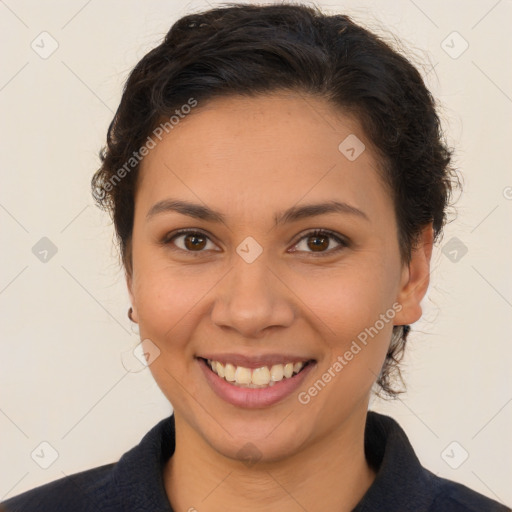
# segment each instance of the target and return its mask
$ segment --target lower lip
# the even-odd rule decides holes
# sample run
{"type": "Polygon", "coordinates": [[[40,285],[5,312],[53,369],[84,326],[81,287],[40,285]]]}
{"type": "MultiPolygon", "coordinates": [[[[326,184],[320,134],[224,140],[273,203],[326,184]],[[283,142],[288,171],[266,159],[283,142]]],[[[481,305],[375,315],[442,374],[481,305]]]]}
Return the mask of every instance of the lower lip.
{"type": "Polygon", "coordinates": [[[313,367],[315,363],[309,363],[302,371],[290,378],[285,378],[270,387],[262,388],[248,388],[236,386],[228,382],[223,378],[220,377],[210,369],[205,360],[197,358],[198,361],[208,383],[214,392],[221,398],[227,402],[238,407],[247,408],[262,408],[270,406],[282,400],[290,395],[299,387],[313,367]]]}

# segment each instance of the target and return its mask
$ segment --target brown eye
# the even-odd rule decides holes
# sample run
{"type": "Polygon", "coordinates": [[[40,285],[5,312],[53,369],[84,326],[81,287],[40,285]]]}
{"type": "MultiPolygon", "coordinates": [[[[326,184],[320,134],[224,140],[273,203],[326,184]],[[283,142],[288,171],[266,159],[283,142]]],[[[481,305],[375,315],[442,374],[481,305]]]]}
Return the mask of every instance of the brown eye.
{"type": "Polygon", "coordinates": [[[324,235],[311,235],[309,236],[308,237],[308,247],[312,249],[314,251],[327,249],[329,246],[329,237],[324,235]]]}
{"type": "Polygon", "coordinates": [[[323,230],[317,230],[308,233],[299,240],[295,247],[301,246],[306,249],[305,251],[301,249],[299,252],[303,252],[316,253],[321,255],[324,253],[329,254],[349,246],[348,242],[331,232],[323,230]],[[339,246],[329,249],[329,248],[333,239],[339,246]]]}
{"type": "Polygon", "coordinates": [[[165,245],[174,245],[179,249],[186,252],[193,252],[197,253],[204,252],[204,249],[211,249],[215,247],[208,236],[200,231],[190,230],[183,230],[173,235],[168,235],[161,241],[165,245]]]}
{"type": "Polygon", "coordinates": [[[206,237],[200,234],[188,234],[184,236],[184,243],[185,247],[189,250],[202,249],[206,246],[206,237]]]}

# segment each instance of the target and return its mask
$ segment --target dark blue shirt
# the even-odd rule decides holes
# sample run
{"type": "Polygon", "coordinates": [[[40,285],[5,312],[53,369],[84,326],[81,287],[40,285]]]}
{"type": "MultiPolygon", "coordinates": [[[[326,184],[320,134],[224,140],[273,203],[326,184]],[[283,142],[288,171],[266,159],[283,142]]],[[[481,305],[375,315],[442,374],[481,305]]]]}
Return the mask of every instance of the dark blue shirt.
{"type": "MultiPolygon", "coordinates": [[[[175,444],[174,416],[171,415],[154,426],[143,438],[139,444],[124,454],[118,462],[109,464],[74,474],[25,492],[0,504],[0,511],[7,512],[173,512],[164,489],[162,474],[164,464],[173,455],[175,444]]],[[[352,512],[511,512],[511,509],[461,484],[439,477],[422,467],[404,431],[394,419],[369,410],[367,417],[365,433],[365,452],[368,463],[378,472],[375,480],[352,512]]]]}

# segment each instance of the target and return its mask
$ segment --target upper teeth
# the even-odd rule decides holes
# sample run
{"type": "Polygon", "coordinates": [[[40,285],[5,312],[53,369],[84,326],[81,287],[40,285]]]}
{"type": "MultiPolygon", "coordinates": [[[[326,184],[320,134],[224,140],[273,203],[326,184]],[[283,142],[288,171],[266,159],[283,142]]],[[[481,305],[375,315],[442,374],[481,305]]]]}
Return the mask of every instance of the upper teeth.
{"type": "Polygon", "coordinates": [[[274,385],[274,383],[280,381],[284,378],[289,378],[296,374],[303,368],[306,363],[302,362],[281,364],[277,364],[270,367],[264,366],[254,369],[234,365],[230,363],[224,364],[218,361],[214,361],[207,359],[208,364],[215,373],[229,382],[244,387],[265,387],[274,385]]]}

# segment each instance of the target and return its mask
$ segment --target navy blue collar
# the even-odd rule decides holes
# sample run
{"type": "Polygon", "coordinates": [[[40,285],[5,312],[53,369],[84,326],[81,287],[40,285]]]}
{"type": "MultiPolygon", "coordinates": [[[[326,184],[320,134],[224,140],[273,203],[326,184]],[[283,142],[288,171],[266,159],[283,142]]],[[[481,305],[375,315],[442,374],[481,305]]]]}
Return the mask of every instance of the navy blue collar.
{"type": "Polygon", "coordinates": [[[145,435],[139,444],[124,454],[114,467],[113,478],[121,504],[120,510],[140,510],[152,510],[160,512],[173,512],[166,493],[163,480],[163,471],[165,464],[175,451],[175,426],[174,415],[171,416],[162,420],[145,435]]]}
{"type": "MultiPolygon", "coordinates": [[[[124,454],[117,463],[113,463],[68,476],[29,491],[0,504],[0,509],[9,512],[88,512],[92,510],[104,512],[173,512],[165,491],[163,479],[163,469],[175,450],[175,428],[174,415],[158,422],[145,436],[139,444],[124,454]]],[[[448,512],[512,512],[508,508],[463,485],[437,476],[421,466],[405,433],[394,419],[370,410],[367,415],[364,440],[365,455],[368,462],[376,471],[375,480],[352,512],[448,512]]]]}
{"type": "MultiPolygon", "coordinates": [[[[508,508],[456,482],[438,477],[421,465],[404,431],[393,418],[373,411],[368,411],[365,428],[364,446],[366,459],[376,472],[375,480],[352,512],[388,512],[393,511],[436,512],[483,511],[492,512],[511,511],[508,508]]],[[[121,503],[120,510],[143,511],[173,512],[166,494],[163,481],[163,468],[175,450],[175,429],[174,416],[172,415],[160,422],[147,433],[138,445],[125,454],[113,468],[113,487],[115,495],[111,496],[112,502],[121,503]]]]}
{"type": "MultiPolygon", "coordinates": [[[[410,510],[410,504],[414,503],[415,512],[429,509],[432,497],[432,474],[421,466],[404,432],[395,420],[389,417],[369,410],[367,417],[365,432],[365,454],[369,464],[377,471],[376,479],[353,512],[363,512],[379,510],[410,510]]],[[[173,512],[166,495],[162,476],[164,465],[174,452],[175,446],[175,429],[174,416],[172,415],[156,424],[144,437],[139,445],[124,454],[115,466],[113,475],[118,492],[118,496],[123,497],[123,509],[127,510],[137,504],[149,511],[151,508],[160,512],[173,512]]]]}

